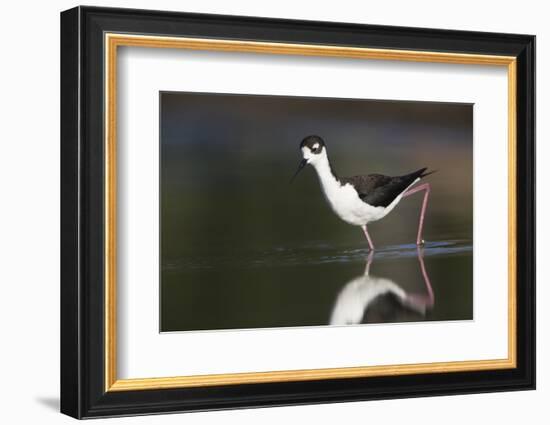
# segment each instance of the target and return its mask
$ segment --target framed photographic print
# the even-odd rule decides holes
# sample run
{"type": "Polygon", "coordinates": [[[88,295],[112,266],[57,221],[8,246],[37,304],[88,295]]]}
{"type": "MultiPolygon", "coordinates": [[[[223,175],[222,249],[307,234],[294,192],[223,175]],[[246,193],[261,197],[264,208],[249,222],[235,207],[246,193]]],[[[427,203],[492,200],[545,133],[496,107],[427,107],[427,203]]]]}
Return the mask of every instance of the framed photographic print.
{"type": "Polygon", "coordinates": [[[62,165],[61,412],[79,418],[529,389],[535,387],[535,327],[534,36],[87,7],[78,7],[61,13],[61,161],[62,165]]]}

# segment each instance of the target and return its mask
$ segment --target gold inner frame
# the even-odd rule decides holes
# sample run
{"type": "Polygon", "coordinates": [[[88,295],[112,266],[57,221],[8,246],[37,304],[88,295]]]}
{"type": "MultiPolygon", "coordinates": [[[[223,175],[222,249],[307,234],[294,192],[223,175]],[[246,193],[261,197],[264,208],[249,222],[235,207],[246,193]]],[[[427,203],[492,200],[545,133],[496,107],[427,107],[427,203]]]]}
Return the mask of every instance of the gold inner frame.
{"type": "Polygon", "coordinates": [[[105,38],[105,185],[105,322],[105,391],[120,391],[277,382],[378,376],[489,370],[515,368],[517,363],[516,356],[516,207],[516,57],[504,56],[382,49],[300,44],[171,37],[106,33],[105,38]],[[116,293],[116,246],[116,186],[117,64],[117,50],[119,46],[240,52],[272,54],[337,57],[347,58],[501,66],[507,67],[508,77],[508,356],[504,359],[443,362],[372,366],[255,372],[167,377],[118,379],[116,369],[117,356],[116,293]]]}

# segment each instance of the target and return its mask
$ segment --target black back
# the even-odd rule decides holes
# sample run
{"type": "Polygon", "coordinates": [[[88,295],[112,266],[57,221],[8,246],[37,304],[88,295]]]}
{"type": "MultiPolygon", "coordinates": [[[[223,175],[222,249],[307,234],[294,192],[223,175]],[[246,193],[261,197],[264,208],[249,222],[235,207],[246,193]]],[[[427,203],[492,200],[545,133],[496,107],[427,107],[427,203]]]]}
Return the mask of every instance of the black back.
{"type": "Polygon", "coordinates": [[[370,205],[377,207],[379,206],[386,207],[410,186],[416,180],[432,173],[432,172],[424,173],[428,168],[423,168],[406,175],[393,177],[378,174],[362,175],[338,178],[343,185],[348,183],[353,185],[362,200],[370,205]]]}

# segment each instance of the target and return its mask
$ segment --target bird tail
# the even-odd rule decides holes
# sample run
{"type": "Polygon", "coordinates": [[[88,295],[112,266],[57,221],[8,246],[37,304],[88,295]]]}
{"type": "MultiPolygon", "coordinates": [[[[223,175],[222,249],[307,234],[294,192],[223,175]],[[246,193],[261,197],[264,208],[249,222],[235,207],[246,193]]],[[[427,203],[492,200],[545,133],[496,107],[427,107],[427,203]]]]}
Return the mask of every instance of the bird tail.
{"type": "Polygon", "coordinates": [[[421,174],[418,176],[422,178],[432,174],[438,171],[439,170],[433,170],[426,172],[427,168],[425,168],[421,170],[421,174]]]}

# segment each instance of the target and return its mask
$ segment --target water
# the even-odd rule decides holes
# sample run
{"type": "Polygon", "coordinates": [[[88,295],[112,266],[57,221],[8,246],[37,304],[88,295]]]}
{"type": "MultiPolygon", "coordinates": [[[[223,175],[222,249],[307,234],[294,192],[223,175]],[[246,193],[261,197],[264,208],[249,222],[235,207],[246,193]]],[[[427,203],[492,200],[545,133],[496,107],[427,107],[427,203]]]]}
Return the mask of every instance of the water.
{"type": "Polygon", "coordinates": [[[473,231],[472,154],[472,105],[417,102],[387,102],[259,96],[234,96],[167,92],[161,96],[161,271],[160,331],[184,331],[362,324],[417,321],[466,320],[473,319],[472,240],[473,231]],[[362,230],[338,220],[326,203],[313,170],[308,166],[290,186],[289,181],[300,159],[298,145],[301,139],[312,132],[324,136],[334,168],[343,175],[369,173],[404,174],[425,166],[439,171],[426,179],[432,186],[424,227],[425,247],[418,251],[415,244],[422,194],[407,197],[385,218],[368,226],[377,250],[371,259],[362,230]]]}
{"type": "Polygon", "coordinates": [[[370,257],[366,247],[334,246],[326,242],[314,242],[292,247],[280,247],[258,252],[231,252],[214,256],[192,256],[165,264],[162,303],[163,318],[162,327],[163,331],[260,328],[273,327],[339,325],[416,321],[472,319],[472,245],[464,240],[429,242],[420,250],[414,244],[382,247],[370,257]]]}

